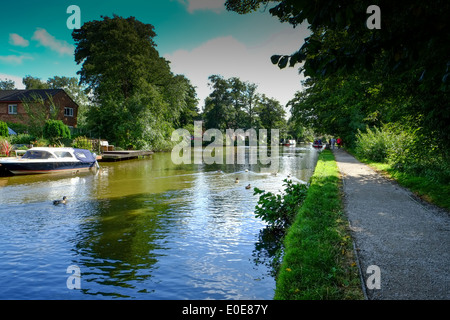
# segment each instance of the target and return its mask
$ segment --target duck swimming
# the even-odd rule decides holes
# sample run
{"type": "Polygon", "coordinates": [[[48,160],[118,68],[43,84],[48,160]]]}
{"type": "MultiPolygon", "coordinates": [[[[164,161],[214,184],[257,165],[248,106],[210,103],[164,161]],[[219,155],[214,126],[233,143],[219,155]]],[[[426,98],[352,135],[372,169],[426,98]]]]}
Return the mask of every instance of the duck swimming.
{"type": "Polygon", "coordinates": [[[61,199],[63,200],[55,200],[53,201],[53,205],[66,204],[67,200],[66,201],[67,197],[65,196],[61,199]]]}
{"type": "Polygon", "coordinates": [[[239,180],[240,179],[236,178],[235,183],[239,183],[239,180]]]}
{"type": "Polygon", "coordinates": [[[251,185],[249,184],[244,188],[249,189],[251,188],[251,185]]]}

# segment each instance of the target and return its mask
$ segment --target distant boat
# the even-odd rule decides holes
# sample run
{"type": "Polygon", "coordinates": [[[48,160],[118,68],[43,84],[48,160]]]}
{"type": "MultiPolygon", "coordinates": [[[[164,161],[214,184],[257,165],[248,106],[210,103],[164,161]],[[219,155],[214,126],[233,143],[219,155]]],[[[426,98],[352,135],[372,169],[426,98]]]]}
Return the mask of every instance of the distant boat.
{"type": "Polygon", "coordinates": [[[322,149],[325,145],[324,144],[312,143],[313,148],[320,149],[322,149]]]}
{"type": "Polygon", "coordinates": [[[295,147],[296,145],[296,140],[285,140],[283,144],[283,146],[295,147]]]}
{"type": "Polygon", "coordinates": [[[26,152],[22,157],[1,159],[0,164],[13,174],[17,175],[28,174],[42,174],[60,172],[73,172],[86,171],[92,168],[98,168],[98,165],[96,155],[85,149],[69,148],[58,148],[36,147],[28,150],[26,152]]]}

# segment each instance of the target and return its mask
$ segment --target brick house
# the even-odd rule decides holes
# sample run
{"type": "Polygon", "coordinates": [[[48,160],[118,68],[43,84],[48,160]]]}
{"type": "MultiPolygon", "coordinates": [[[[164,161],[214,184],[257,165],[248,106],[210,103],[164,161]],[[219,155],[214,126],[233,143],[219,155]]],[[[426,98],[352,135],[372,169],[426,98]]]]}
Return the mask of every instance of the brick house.
{"type": "Polygon", "coordinates": [[[27,102],[31,109],[36,101],[40,101],[42,102],[37,104],[50,115],[51,100],[58,110],[56,119],[64,121],[62,122],[70,127],[76,128],[77,124],[78,106],[63,89],[29,89],[25,90],[0,90],[0,121],[15,123],[20,123],[27,124],[28,115],[24,106],[24,101],[27,102]],[[44,106],[41,105],[43,101],[44,106]]]}

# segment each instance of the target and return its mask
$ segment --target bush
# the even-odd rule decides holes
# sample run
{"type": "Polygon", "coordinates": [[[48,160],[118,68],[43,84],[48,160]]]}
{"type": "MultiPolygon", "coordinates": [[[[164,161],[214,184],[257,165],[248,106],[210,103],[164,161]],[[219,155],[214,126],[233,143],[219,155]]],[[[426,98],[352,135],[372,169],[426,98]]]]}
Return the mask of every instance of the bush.
{"type": "Polygon", "coordinates": [[[48,139],[51,142],[57,142],[62,139],[70,139],[70,129],[60,120],[47,120],[44,127],[43,132],[44,138],[48,139]]]}
{"type": "Polygon", "coordinates": [[[283,194],[274,194],[270,192],[265,193],[264,191],[254,187],[254,194],[261,194],[255,209],[255,215],[275,228],[286,228],[291,225],[296,215],[299,208],[306,197],[307,191],[307,186],[303,184],[293,184],[291,180],[284,179],[286,188],[283,194]]]}
{"type": "Polygon", "coordinates": [[[32,144],[34,140],[35,141],[36,138],[32,135],[28,134],[19,134],[17,135],[12,135],[10,139],[12,144],[27,144],[25,145],[32,144]]]}
{"type": "Polygon", "coordinates": [[[0,139],[0,154],[8,157],[10,153],[12,150],[12,146],[7,139],[0,139]]]}
{"type": "Polygon", "coordinates": [[[34,141],[32,141],[32,145],[35,147],[48,147],[50,145],[50,141],[46,139],[42,138],[40,138],[34,141]]]}
{"type": "Polygon", "coordinates": [[[393,142],[391,144],[392,137],[392,133],[387,130],[383,130],[375,127],[371,130],[368,126],[363,134],[359,129],[356,138],[356,146],[355,150],[358,155],[362,157],[373,161],[382,162],[386,162],[388,155],[390,146],[393,142]]]}
{"type": "Polygon", "coordinates": [[[25,124],[19,123],[7,122],[8,127],[14,131],[18,134],[23,133],[28,133],[29,129],[29,126],[25,124]]]}
{"type": "Polygon", "coordinates": [[[421,129],[413,129],[397,124],[391,124],[389,125],[384,125],[380,128],[367,128],[365,133],[358,131],[356,142],[355,153],[360,157],[371,161],[389,163],[394,169],[408,173],[413,175],[427,177],[434,181],[444,183],[450,181],[450,168],[448,156],[446,152],[434,142],[433,137],[422,133],[421,129]]]}
{"type": "Polygon", "coordinates": [[[6,123],[2,121],[0,121],[0,136],[7,137],[9,136],[9,132],[8,127],[6,123]]]}
{"type": "Polygon", "coordinates": [[[72,143],[72,146],[75,148],[86,149],[92,151],[93,151],[93,148],[92,141],[88,138],[84,136],[80,136],[80,137],[75,138],[72,143]]]}

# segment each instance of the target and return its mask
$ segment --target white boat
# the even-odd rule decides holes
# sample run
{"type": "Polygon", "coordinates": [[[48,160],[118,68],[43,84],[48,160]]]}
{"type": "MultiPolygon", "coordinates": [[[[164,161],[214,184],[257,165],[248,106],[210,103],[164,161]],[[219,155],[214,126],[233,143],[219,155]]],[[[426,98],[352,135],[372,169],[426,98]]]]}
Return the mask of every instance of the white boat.
{"type": "Polygon", "coordinates": [[[287,146],[294,147],[296,146],[296,140],[288,139],[290,140],[285,140],[283,144],[283,146],[287,146]]]}
{"type": "Polygon", "coordinates": [[[98,165],[96,155],[85,149],[69,148],[60,148],[37,147],[27,150],[22,157],[1,159],[0,162],[0,166],[2,166],[15,175],[24,174],[40,174],[60,172],[77,172],[89,170],[93,168],[98,168],[98,165]]]}

